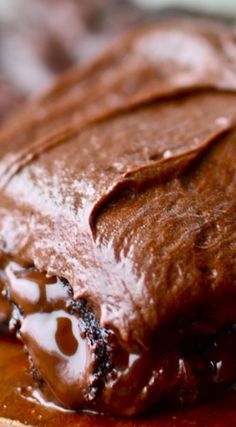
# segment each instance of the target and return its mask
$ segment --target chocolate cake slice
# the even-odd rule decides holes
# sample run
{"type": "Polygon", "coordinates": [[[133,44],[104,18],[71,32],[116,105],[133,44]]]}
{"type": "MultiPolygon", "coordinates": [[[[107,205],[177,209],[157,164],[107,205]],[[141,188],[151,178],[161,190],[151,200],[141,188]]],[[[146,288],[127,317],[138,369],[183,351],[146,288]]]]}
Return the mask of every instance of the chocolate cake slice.
{"type": "Polygon", "coordinates": [[[224,390],[236,382],[236,272],[235,267],[236,245],[236,69],[234,28],[201,20],[170,20],[133,32],[115,45],[98,60],[81,69],[71,71],[58,81],[50,91],[12,119],[0,133],[0,219],[1,265],[5,294],[13,306],[11,326],[26,346],[33,374],[43,389],[49,387],[62,406],[75,409],[86,409],[129,416],[138,414],[162,399],[183,403],[191,403],[211,392],[224,390]]]}

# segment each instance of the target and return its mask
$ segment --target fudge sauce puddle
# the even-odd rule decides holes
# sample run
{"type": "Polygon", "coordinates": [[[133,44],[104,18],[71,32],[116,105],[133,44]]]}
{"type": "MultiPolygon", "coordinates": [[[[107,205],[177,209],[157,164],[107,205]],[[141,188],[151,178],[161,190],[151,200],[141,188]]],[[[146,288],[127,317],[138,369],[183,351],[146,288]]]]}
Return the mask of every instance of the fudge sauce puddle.
{"type": "MultiPolygon", "coordinates": [[[[82,316],[82,310],[76,311],[81,303],[72,300],[71,288],[67,282],[59,278],[49,277],[33,268],[26,268],[13,261],[5,266],[6,292],[14,307],[10,324],[19,328],[17,333],[29,352],[32,372],[37,380],[43,380],[41,385],[43,393],[47,384],[57,399],[64,407],[73,409],[82,408],[96,411],[107,412],[111,407],[113,412],[119,414],[122,406],[123,415],[131,415],[155,403],[158,396],[182,403],[191,403],[205,392],[204,388],[225,387],[231,385],[236,379],[236,370],[234,361],[236,356],[236,325],[229,325],[234,319],[234,302],[225,301],[225,312],[218,317],[218,309],[217,304],[210,315],[204,308],[195,318],[183,320],[161,332],[160,336],[153,339],[157,341],[151,345],[148,351],[141,353],[127,353],[118,343],[111,345],[112,333],[108,331],[95,331],[91,337],[86,329],[92,327],[86,321],[94,321],[93,315],[87,312],[87,318],[82,316]],[[110,333],[110,347],[104,350],[99,341],[110,333]],[[104,359],[108,350],[110,354],[110,367],[108,358],[104,366],[104,359]]],[[[85,305],[81,304],[83,310],[87,310],[85,305]]]]}
{"type": "Polygon", "coordinates": [[[58,409],[58,404],[53,403],[53,397],[48,395],[48,402],[43,398],[27,369],[27,360],[18,341],[12,338],[0,337],[0,368],[1,372],[0,393],[0,421],[5,427],[6,423],[6,418],[22,422],[28,425],[40,427],[53,427],[57,426],[70,427],[103,427],[108,425],[112,427],[120,427],[121,423],[123,427],[169,427],[173,427],[173,423],[176,427],[189,426],[201,427],[205,425],[213,427],[232,427],[236,422],[235,408],[236,404],[236,392],[227,392],[210,402],[183,408],[158,407],[157,411],[148,413],[143,417],[130,420],[118,419],[111,417],[89,415],[82,412],[70,412],[66,411],[62,408],[58,409]]]}

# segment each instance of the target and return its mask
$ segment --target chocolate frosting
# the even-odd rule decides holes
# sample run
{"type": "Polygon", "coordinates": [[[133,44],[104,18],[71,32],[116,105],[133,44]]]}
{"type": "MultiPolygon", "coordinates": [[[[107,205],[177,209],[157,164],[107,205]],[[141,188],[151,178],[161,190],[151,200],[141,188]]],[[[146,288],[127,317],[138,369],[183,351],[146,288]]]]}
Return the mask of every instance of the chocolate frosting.
{"type": "Polygon", "coordinates": [[[233,29],[206,21],[180,20],[161,23],[130,34],[99,59],[82,69],[72,71],[59,80],[49,92],[29,105],[9,122],[0,134],[0,230],[2,259],[9,257],[35,267],[49,275],[65,278],[73,288],[73,298],[78,301],[85,299],[103,328],[108,328],[115,333],[122,347],[130,352],[143,351],[149,347],[154,335],[164,326],[180,315],[202,304],[213,304],[224,296],[235,296],[236,215],[236,176],[235,172],[236,146],[235,142],[236,88],[235,34],[233,29]]]}
{"type": "Polygon", "coordinates": [[[146,331],[156,329],[165,313],[173,313],[171,308],[184,298],[193,301],[201,292],[212,293],[225,283],[233,283],[235,279],[233,261],[235,245],[235,151],[234,134],[236,73],[233,54],[235,47],[232,32],[224,27],[192,22],[179,22],[146,29],[128,37],[95,63],[82,70],[72,72],[57,83],[50,93],[30,106],[3,130],[1,138],[1,215],[0,220],[2,252],[23,256],[48,273],[66,278],[74,288],[75,298],[88,297],[98,311],[102,324],[115,327],[125,340],[130,334],[135,341],[143,342],[146,331]]]}

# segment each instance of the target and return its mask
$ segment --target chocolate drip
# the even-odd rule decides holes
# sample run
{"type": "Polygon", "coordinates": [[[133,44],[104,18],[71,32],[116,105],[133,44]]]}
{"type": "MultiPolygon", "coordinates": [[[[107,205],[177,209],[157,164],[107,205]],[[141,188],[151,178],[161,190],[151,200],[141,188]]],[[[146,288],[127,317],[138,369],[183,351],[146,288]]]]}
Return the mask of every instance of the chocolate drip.
{"type": "MultiPolygon", "coordinates": [[[[5,292],[13,307],[10,325],[11,329],[15,329],[19,338],[26,344],[34,377],[46,380],[50,387],[54,390],[56,377],[58,394],[63,396],[63,384],[67,391],[72,387],[77,407],[80,401],[82,406],[84,400],[93,401],[96,396],[102,389],[107,375],[112,367],[108,352],[111,344],[110,332],[102,329],[93,314],[88,308],[85,301],[73,301],[73,292],[66,280],[47,276],[33,268],[25,268],[18,264],[11,262],[5,268],[6,277],[5,292]],[[62,380],[57,372],[63,371],[62,380]],[[40,371],[44,373],[41,377],[40,371]]],[[[70,399],[67,405],[71,405],[70,399]]]]}

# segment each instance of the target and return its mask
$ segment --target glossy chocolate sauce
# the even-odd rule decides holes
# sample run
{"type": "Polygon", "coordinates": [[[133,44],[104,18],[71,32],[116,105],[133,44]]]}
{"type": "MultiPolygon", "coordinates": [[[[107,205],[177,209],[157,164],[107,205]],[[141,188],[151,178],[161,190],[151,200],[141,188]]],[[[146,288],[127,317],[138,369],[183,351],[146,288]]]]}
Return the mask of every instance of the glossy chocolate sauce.
{"type": "Polygon", "coordinates": [[[236,71],[234,30],[223,25],[203,21],[181,20],[162,23],[130,34],[97,61],[82,69],[73,71],[58,81],[51,91],[27,107],[2,130],[0,138],[0,234],[2,269],[5,275],[5,291],[13,306],[11,326],[27,347],[34,376],[52,392],[64,407],[89,409],[129,416],[143,412],[161,399],[191,403],[202,396],[205,390],[226,388],[235,382],[235,326],[236,290],[235,286],[236,186],[235,164],[236,156],[236,71]]]}
{"type": "Polygon", "coordinates": [[[9,425],[7,419],[17,420],[28,425],[39,427],[52,427],[56,426],[71,427],[105,427],[108,425],[112,427],[157,427],[193,427],[200,427],[204,426],[215,427],[232,427],[236,422],[236,414],[235,410],[236,400],[236,393],[232,391],[223,394],[219,397],[209,402],[178,409],[167,406],[159,405],[156,412],[152,411],[139,418],[129,420],[122,418],[116,418],[79,412],[67,411],[60,408],[53,401],[53,397],[47,394],[47,400],[44,399],[41,392],[33,380],[27,368],[27,360],[22,350],[22,346],[16,341],[12,339],[0,337],[0,368],[1,372],[0,393],[0,423],[1,427],[5,427],[9,425]]]}
{"type": "Polygon", "coordinates": [[[141,411],[155,403],[158,398],[164,398],[182,404],[189,404],[208,392],[232,385],[236,378],[236,326],[232,323],[235,318],[235,300],[229,299],[217,303],[210,308],[202,307],[192,316],[177,319],[175,323],[167,327],[156,336],[148,350],[132,353],[124,350],[116,341],[113,331],[102,329],[84,302],[78,305],[73,299],[73,293],[68,283],[62,279],[49,277],[33,268],[25,268],[14,262],[9,262],[4,269],[7,295],[13,306],[10,328],[16,330],[18,338],[22,340],[29,354],[32,373],[42,390],[47,392],[49,388],[57,402],[68,408],[76,409],[81,408],[104,412],[112,412],[117,414],[132,415],[141,411]]]}

